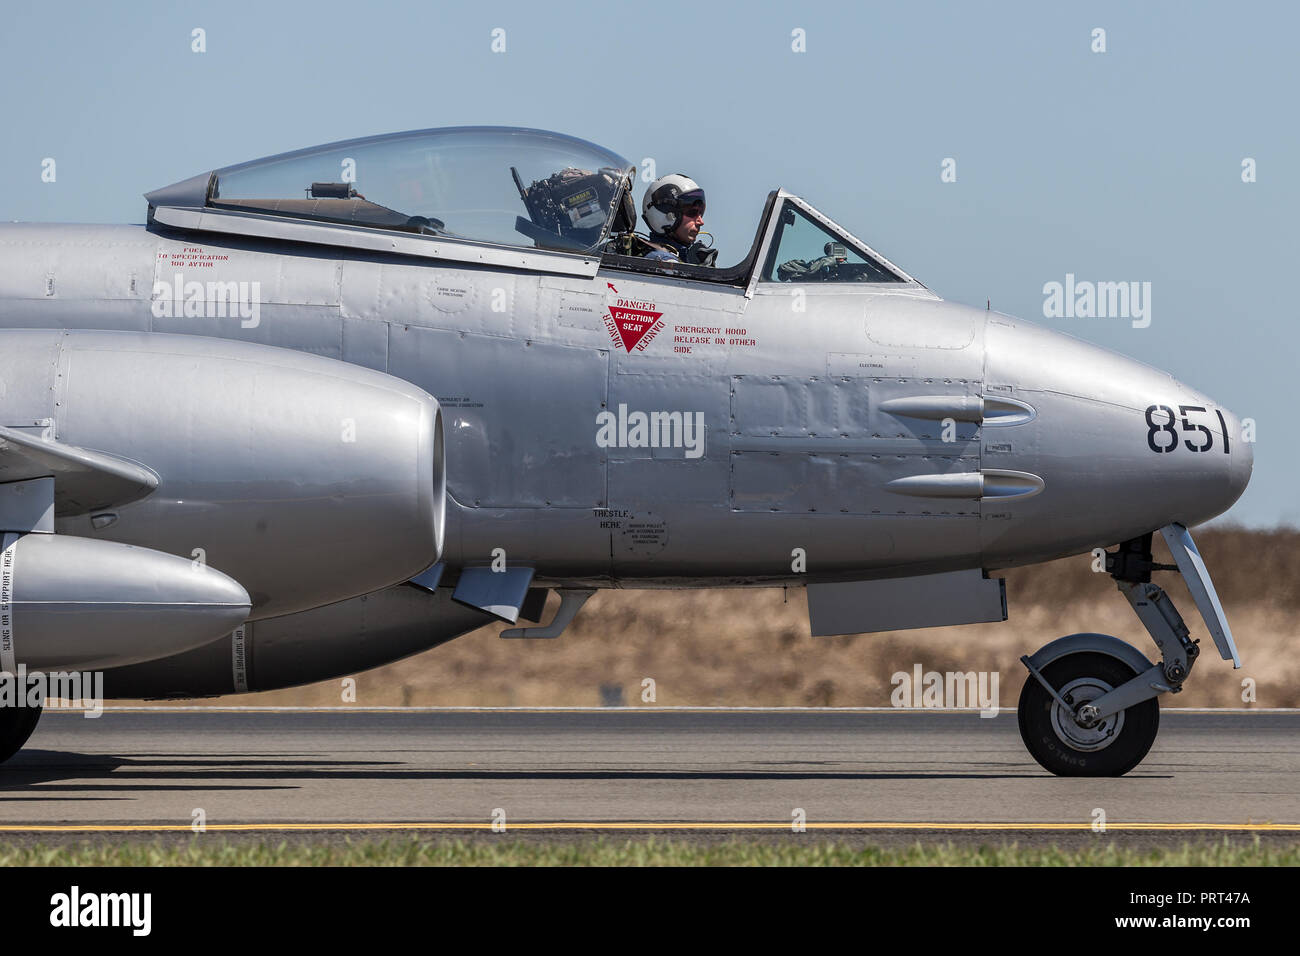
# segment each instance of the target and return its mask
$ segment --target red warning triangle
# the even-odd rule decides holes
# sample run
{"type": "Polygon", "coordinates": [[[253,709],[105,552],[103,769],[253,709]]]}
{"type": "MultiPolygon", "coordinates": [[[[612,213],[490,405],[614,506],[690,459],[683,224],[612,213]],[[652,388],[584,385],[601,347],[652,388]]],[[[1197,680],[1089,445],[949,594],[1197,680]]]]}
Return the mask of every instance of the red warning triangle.
{"type": "Polygon", "coordinates": [[[653,311],[615,306],[607,306],[616,325],[620,339],[629,353],[656,323],[663,313],[653,311]]]}

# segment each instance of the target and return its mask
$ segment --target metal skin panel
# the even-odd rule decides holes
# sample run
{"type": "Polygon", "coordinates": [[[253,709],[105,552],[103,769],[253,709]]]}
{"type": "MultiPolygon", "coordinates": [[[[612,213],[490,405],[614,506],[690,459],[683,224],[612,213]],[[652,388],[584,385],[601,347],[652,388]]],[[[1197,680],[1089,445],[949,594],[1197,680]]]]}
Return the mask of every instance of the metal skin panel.
{"type": "Polygon", "coordinates": [[[53,477],[43,477],[30,480],[0,483],[0,531],[21,533],[32,532],[53,534],[54,528],[54,499],[55,481],[53,477]]]}
{"type": "Polygon", "coordinates": [[[342,340],[341,357],[344,361],[382,372],[387,370],[389,361],[389,326],[385,323],[345,317],[342,320],[342,340]]]}
{"type": "Polygon", "coordinates": [[[158,243],[150,285],[151,331],[222,337],[299,350],[341,359],[343,342],[340,310],[341,262],[320,259],[304,251],[267,255],[214,245],[205,236],[164,237],[158,243]],[[190,292],[193,283],[201,284],[203,296],[199,301],[190,292]]]}
{"type": "Polygon", "coordinates": [[[842,514],[938,514],[971,518],[979,516],[979,499],[941,503],[897,492],[889,484],[942,475],[973,474],[979,471],[978,424],[953,421],[947,441],[942,420],[920,419],[885,411],[880,407],[900,393],[915,394],[919,384],[930,391],[964,396],[973,384],[839,376],[734,376],[732,384],[732,508],[741,511],[823,511],[842,514]]]}
{"type": "Polygon", "coordinates": [[[866,380],[860,378],[813,376],[805,377],[736,375],[731,380],[731,400],[732,434],[736,437],[781,437],[843,439],[864,439],[870,437],[869,400],[871,393],[866,380]]]}
{"type": "MultiPolygon", "coordinates": [[[[177,279],[210,282],[257,282],[262,302],[282,306],[316,306],[337,308],[340,300],[342,263],[319,258],[306,250],[280,250],[281,254],[272,256],[250,255],[243,251],[211,246],[203,236],[183,235],[163,239],[158,243],[152,281],[165,287],[174,285],[177,279]]],[[[151,301],[159,297],[151,283],[149,294],[151,301]]],[[[191,321],[197,317],[187,314],[173,318],[191,321]]],[[[255,327],[244,325],[244,332],[255,327]]]]}
{"type": "Polygon", "coordinates": [[[463,506],[448,494],[446,560],[457,567],[491,562],[497,549],[505,550],[507,563],[526,565],[538,569],[535,583],[551,586],[572,581],[610,586],[613,582],[609,533],[601,528],[601,516],[609,509],[541,508],[476,508],[463,506]]]}
{"type": "MultiPolygon", "coordinates": [[[[524,462],[527,443],[540,442],[532,458],[545,474],[566,474],[566,459],[553,460],[555,438],[528,422],[549,407],[548,422],[570,430],[569,455],[597,457],[593,409],[604,399],[614,408],[702,411],[709,415],[705,456],[674,471],[622,448],[603,506],[571,496],[573,515],[548,514],[539,482],[518,480],[519,501],[500,493],[498,508],[449,505],[449,540],[464,549],[451,560],[485,560],[495,546],[535,564],[539,579],[609,580],[611,544],[595,508],[655,514],[667,525],[667,543],[649,567],[635,562],[616,574],[651,575],[641,583],[705,584],[741,580],[801,581],[789,572],[789,549],[812,537],[802,520],[787,527],[769,512],[754,526],[717,499],[716,412],[736,375],[828,376],[853,371],[867,384],[869,423],[852,429],[906,442],[923,460],[907,463],[939,471],[927,454],[970,460],[977,434],[982,465],[1043,477],[1046,490],[1032,498],[1004,500],[979,520],[936,518],[936,501],[890,496],[907,529],[901,533],[881,514],[818,514],[815,539],[826,563],[812,563],[809,574],[898,574],[898,539],[907,541],[907,559],[926,571],[957,561],[990,567],[1029,562],[1113,542],[1149,519],[1151,498],[1159,498],[1164,519],[1194,519],[1226,508],[1249,469],[1248,447],[1233,446],[1233,477],[1206,473],[1216,463],[1187,455],[1158,458],[1147,451],[1141,410],[1156,397],[1114,406],[1085,397],[1137,373],[1173,381],[1127,359],[1006,317],[940,301],[926,290],[808,287],[805,312],[794,312],[787,284],[758,282],[752,299],[696,281],[610,272],[589,281],[571,277],[522,277],[512,283],[507,314],[491,312],[492,291],[503,287],[500,271],[455,266],[454,279],[478,275],[474,306],[457,312],[437,309],[422,289],[439,281],[439,266],[376,261],[370,254],[314,249],[327,262],[344,256],[339,308],[389,322],[390,370],[448,398],[462,395],[434,382],[435,372],[410,361],[408,324],[455,335],[454,349],[437,357],[441,371],[453,366],[463,381],[481,378],[512,396],[508,416],[481,419],[490,429],[475,438],[495,456],[515,442],[511,461],[524,462]],[[988,393],[1027,400],[1038,412],[1030,423],[994,429],[958,421],[956,445],[933,446],[939,422],[881,413],[886,397],[906,397],[912,387],[921,395],[988,393]],[[580,327],[598,300],[605,314],[612,286],[625,296],[653,300],[666,325],[645,350],[629,350],[604,331],[580,327]],[[557,378],[545,347],[572,344],[615,354],[600,393],[592,375],[587,396],[557,378]],[[742,326],[755,345],[691,345],[690,353],[674,353],[675,326],[721,327],[742,326]],[[1114,495],[1127,476],[1148,476],[1154,464],[1186,490],[1144,477],[1150,493],[1114,495]],[[1117,459],[1111,437],[1117,428],[1132,430],[1136,406],[1137,437],[1117,459]],[[936,346],[905,328],[940,323],[936,346]],[[1111,491],[1103,503],[1094,495],[1103,469],[1111,491]],[[572,295],[579,304],[562,322],[558,311],[572,295]],[[1119,515],[1108,527],[1098,527],[1097,511],[1119,515]],[[459,337],[464,326],[498,333],[459,337]],[[1095,405],[1125,423],[1090,414],[1095,405]],[[530,329],[529,347],[510,333],[530,329]],[[557,389],[564,415],[548,400],[557,389]],[[423,286],[409,277],[422,269],[427,273],[423,286]],[[864,553],[860,541],[882,542],[864,553]],[[887,321],[894,309],[907,320],[887,321]]],[[[232,256],[286,258],[257,274],[289,274],[305,250],[204,236],[206,247],[220,246],[232,256]]],[[[0,323],[29,325],[38,303],[0,300],[0,323]]],[[[303,349],[317,349],[339,329],[317,336],[303,328],[276,334],[303,349]]],[[[95,324],[101,305],[89,299],[65,323],[95,324]]],[[[107,268],[118,260],[82,260],[79,269],[107,268]]],[[[224,337],[248,337],[236,321],[221,329],[224,337]]],[[[178,239],[158,239],[160,248],[170,255],[178,239]]],[[[961,511],[960,502],[943,501],[939,510],[961,511]]],[[[493,472],[484,452],[476,473],[493,472]]],[[[1161,400],[1188,403],[1183,392],[1161,400]]],[[[4,269],[24,269],[21,255],[4,269]]],[[[124,242],[141,233],[122,227],[124,242]]]]}
{"type": "Polygon", "coordinates": [[[10,670],[9,663],[25,664],[29,669],[99,669],[167,657],[207,643],[241,623],[249,613],[250,599],[244,588],[225,574],[185,559],[142,548],[63,535],[30,534],[11,544],[13,662],[0,662],[0,669],[10,670]]]}
{"type": "Polygon", "coordinates": [[[525,338],[533,337],[537,278],[495,270],[474,271],[441,264],[435,268],[423,263],[415,265],[404,261],[352,261],[345,263],[340,309],[345,318],[387,323],[525,338]]]}
{"type": "MultiPolygon", "coordinates": [[[[53,437],[51,410],[51,396],[56,386],[59,349],[59,337],[48,333],[5,330],[6,348],[0,350],[0,425],[36,432],[39,437],[53,437]]],[[[0,310],[8,305],[0,298],[0,310]]],[[[7,324],[13,325],[12,317],[7,324]]]]}
{"type": "Polygon", "coordinates": [[[458,504],[468,508],[510,507],[580,509],[585,513],[605,506],[606,488],[604,452],[595,443],[596,416],[605,405],[607,351],[566,347],[509,338],[475,336],[467,333],[404,326],[392,330],[391,372],[436,394],[446,417],[449,491],[458,504]],[[536,377],[510,374],[509,369],[532,367],[543,373],[536,377]]]}
{"type": "MultiPolygon", "coordinates": [[[[894,479],[978,472],[980,466],[977,423],[956,422],[946,442],[942,422],[885,412],[880,406],[892,398],[917,394],[962,397],[979,393],[983,362],[983,313],[957,306],[944,317],[943,349],[929,347],[914,333],[904,334],[885,319],[895,307],[908,319],[915,309],[932,310],[937,302],[929,293],[874,295],[856,291],[835,295],[825,289],[807,297],[799,313],[785,284],[759,283],[746,322],[755,333],[780,339],[775,349],[764,349],[752,364],[771,369],[774,356],[786,356],[776,375],[761,371],[732,376],[731,507],[740,512],[809,512],[839,519],[816,538],[818,553],[834,552],[839,534],[879,539],[875,522],[885,515],[914,517],[909,543],[923,553],[970,559],[978,554],[978,500],[936,500],[894,493],[885,486],[894,479]]],[[[896,565],[900,556],[891,549],[870,562],[855,556],[864,578],[896,565]]],[[[809,575],[847,571],[841,563],[826,568],[820,559],[809,564],[809,575]]],[[[791,546],[810,547],[806,539],[791,546]]]]}
{"type": "Polygon", "coordinates": [[[613,412],[670,413],[678,417],[666,420],[670,439],[678,422],[691,415],[697,427],[692,436],[698,456],[686,447],[684,427],[681,447],[660,441],[660,447],[615,447],[609,449],[610,508],[593,514],[589,519],[606,537],[616,576],[632,578],[672,571],[684,561],[698,562],[697,568],[718,567],[725,541],[682,537],[694,521],[715,531],[728,513],[728,470],[727,437],[729,412],[726,380],[719,375],[702,380],[683,369],[668,369],[631,360],[624,356],[623,373],[614,375],[613,390],[619,399],[611,405],[613,412]]]}
{"type": "Polygon", "coordinates": [[[905,494],[890,486],[902,474],[947,475],[978,474],[978,460],[939,455],[929,456],[842,454],[807,452],[746,451],[733,453],[731,470],[732,504],[735,511],[770,511],[825,512],[841,515],[892,514],[923,516],[944,515],[972,523],[979,514],[979,494],[940,499],[922,494],[905,494]]]}
{"type": "MultiPolygon", "coordinates": [[[[941,300],[918,298],[884,299],[873,297],[865,302],[866,334],[870,344],[886,350],[925,350],[960,351],[979,347],[978,339],[983,334],[983,318],[969,309],[956,309],[941,300]]],[[[922,374],[933,374],[926,370],[922,370],[922,374]]]]}
{"type": "MultiPolygon", "coordinates": [[[[89,301],[104,304],[119,301],[139,303],[150,301],[157,240],[139,228],[104,225],[82,225],[71,228],[59,225],[14,223],[0,229],[0,262],[22,267],[0,268],[0,299],[10,303],[26,300],[43,303],[48,300],[89,301]]],[[[114,311],[101,307],[86,311],[82,327],[118,327],[105,321],[96,324],[97,317],[114,315],[114,311]]]]}
{"type": "Polygon", "coordinates": [[[807,588],[811,629],[813,636],[879,632],[903,629],[1005,621],[1007,616],[1004,579],[985,578],[976,569],[883,581],[865,581],[841,583],[812,583],[807,588]]]}

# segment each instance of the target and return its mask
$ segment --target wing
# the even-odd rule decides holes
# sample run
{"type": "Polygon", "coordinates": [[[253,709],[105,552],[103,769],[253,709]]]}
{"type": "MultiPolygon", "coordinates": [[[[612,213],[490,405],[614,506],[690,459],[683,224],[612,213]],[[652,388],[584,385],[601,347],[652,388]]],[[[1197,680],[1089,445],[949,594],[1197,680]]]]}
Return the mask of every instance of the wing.
{"type": "Polygon", "coordinates": [[[56,514],[62,517],[84,514],[126,504],[146,497],[158,487],[159,478],[152,470],[138,463],[107,454],[37,437],[12,428],[0,426],[0,484],[50,477],[54,478],[54,502],[56,514]]]}

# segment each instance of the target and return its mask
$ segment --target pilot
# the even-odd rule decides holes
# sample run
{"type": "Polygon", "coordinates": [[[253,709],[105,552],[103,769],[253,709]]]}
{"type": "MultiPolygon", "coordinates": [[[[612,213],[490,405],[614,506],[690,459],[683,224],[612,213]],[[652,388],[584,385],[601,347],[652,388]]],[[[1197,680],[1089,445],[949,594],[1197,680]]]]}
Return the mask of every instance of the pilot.
{"type": "Polygon", "coordinates": [[[716,263],[717,251],[696,240],[704,221],[705,191],[694,181],[682,174],[671,174],[658,179],[647,188],[642,205],[643,216],[649,228],[652,250],[645,257],[652,259],[713,267],[716,263]]]}

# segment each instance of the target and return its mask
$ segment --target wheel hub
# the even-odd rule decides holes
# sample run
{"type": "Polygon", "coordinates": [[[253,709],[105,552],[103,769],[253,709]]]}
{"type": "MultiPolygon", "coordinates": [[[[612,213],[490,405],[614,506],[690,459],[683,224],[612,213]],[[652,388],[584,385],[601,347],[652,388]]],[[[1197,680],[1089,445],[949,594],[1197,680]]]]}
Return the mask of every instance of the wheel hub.
{"type": "Polygon", "coordinates": [[[1084,677],[1072,681],[1059,689],[1060,696],[1071,702],[1074,712],[1067,711],[1057,702],[1052,703],[1051,720],[1053,730],[1062,743],[1077,751],[1096,751],[1104,749],[1116,738],[1124,723],[1124,711],[1111,715],[1099,721],[1091,720],[1087,726],[1080,723],[1079,719],[1092,717],[1095,711],[1090,702],[1098,699],[1113,689],[1110,684],[1098,678],[1084,677]]]}

